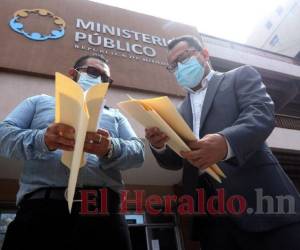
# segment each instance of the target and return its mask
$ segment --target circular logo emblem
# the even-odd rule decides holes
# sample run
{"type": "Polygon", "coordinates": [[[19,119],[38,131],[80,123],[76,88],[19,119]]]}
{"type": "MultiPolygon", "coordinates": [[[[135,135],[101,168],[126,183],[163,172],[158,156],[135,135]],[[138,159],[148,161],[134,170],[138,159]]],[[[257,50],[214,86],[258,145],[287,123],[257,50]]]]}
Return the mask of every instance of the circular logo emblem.
{"type": "Polygon", "coordinates": [[[45,9],[31,9],[33,10],[25,9],[21,9],[14,13],[14,17],[10,20],[9,25],[14,31],[28,38],[29,39],[37,41],[44,41],[50,39],[58,39],[64,36],[65,32],[65,26],[66,26],[65,22],[62,18],[55,15],[51,12],[45,9]],[[27,18],[32,14],[37,14],[44,17],[50,17],[52,18],[54,23],[57,27],[58,28],[53,30],[48,34],[44,34],[37,32],[35,32],[29,33],[24,30],[24,26],[21,22],[22,18],[27,18]]]}

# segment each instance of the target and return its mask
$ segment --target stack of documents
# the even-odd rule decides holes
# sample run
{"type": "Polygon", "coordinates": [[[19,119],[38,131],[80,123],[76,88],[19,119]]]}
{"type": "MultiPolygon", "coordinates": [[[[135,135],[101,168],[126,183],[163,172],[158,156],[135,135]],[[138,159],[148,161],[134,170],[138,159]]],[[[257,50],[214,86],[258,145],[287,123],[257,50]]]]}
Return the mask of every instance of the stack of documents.
{"type": "MultiPolygon", "coordinates": [[[[167,144],[170,148],[180,156],[180,151],[190,151],[191,149],[186,145],[185,141],[197,140],[195,135],[179,113],[168,97],[164,96],[164,97],[153,98],[149,99],[136,99],[130,98],[130,100],[118,103],[119,108],[131,116],[143,126],[146,128],[157,127],[169,137],[167,144]]],[[[221,177],[225,178],[225,175],[221,169],[215,164],[205,170],[208,174],[216,180],[216,181],[221,182],[221,177]]]]}
{"type": "Polygon", "coordinates": [[[69,168],[70,168],[70,174],[67,192],[67,198],[69,210],[71,212],[79,169],[86,163],[83,151],[86,134],[87,131],[92,132],[96,132],[101,109],[104,99],[108,89],[108,83],[103,83],[95,85],[84,92],[78,83],[60,73],[55,73],[55,96],[56,100],[55,121],[57,123],[63,123],[72,126],[75,130],[75,142],[74,151],[63,151],[61,162],[69,168]]]}

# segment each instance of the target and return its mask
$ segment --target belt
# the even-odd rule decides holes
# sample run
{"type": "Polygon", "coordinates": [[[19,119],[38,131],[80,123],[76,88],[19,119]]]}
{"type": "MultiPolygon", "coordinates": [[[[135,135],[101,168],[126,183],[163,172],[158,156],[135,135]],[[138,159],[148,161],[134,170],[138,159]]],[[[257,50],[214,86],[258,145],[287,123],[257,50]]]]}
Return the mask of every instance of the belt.
{"type": "MultiPolygon", "coordinates": [[[[63,187],[59,187],[57,188],[42,188],[34,191],[26,195],[25,195],[24,199],[26,200],[39,199],[47,199],[62,200],[66,200],[67,196],[66,197],[67,188],[63,187]]],[[[81,195],[80,191],[85,190],[96,190],[97,192],[104,187],[87,187],[83,188],[76,188],[74,198],[74,201],[76,201],[75,199],[77,198],[79,199],[81,195]]],[[[113,191],[111,190],[106,187],[105,188],[109,189],[108,194],[115,191],[113,191]]],[[[82,200],[77,200],[77,201],[81,201],[82,200]]]]}
{"type": "MultiPolygon", "coordinates": [[[[41,199],[66,201],[66,187],[60,187],[56,188],[42,188],[25,195],[21,202],[22,203],[30,200],[34,200],[41,199]]],[[[107,187],[84,187],[82,188],[76,188],[74,198],[74,205],[77,203],[79,206],[81,202],[81,191],[84,190],[93,190],[97,191],[97,195],[96,199],[99,203],[100,193],[100,189],[106,188],[107,190],[108,207],[109,211],[114,211],[119,207],[120,201],[120,197],[118,193],[107,187]]]]}
{"type": "Polygon", "coordinates": [[[47,199],[62,200],[66,200],[66,188],[43,188],[35,191],[26,195],[24,198],[26,199],[24,200],[41,199],[47,199]]]}

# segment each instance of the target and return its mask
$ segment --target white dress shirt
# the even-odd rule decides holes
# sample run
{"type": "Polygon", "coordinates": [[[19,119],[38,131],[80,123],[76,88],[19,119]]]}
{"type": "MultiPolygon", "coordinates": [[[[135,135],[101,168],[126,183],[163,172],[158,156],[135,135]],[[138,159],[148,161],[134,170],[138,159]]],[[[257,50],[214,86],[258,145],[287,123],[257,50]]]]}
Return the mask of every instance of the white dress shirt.
{"type": "MultiPolygon", "coordinates": [[[[192,112],[193,120],[193,132],[198,139],[199,139],[200,127],[201,116],[203,107],[204,100],[206,95],[207,87],[209,83],[209,82],[215,73],[212,69],[202,81],[202,83],[201,81],[202,87],[196,91],[193,90],[189,88],[186,88],[190,95],[190,100],[192,112]]],[[[225,138],[227,146],[227,154],[224,160],[226,160],[234,156],[233,153],[232,149],[229,143],[226,138],[225,138]]]]}

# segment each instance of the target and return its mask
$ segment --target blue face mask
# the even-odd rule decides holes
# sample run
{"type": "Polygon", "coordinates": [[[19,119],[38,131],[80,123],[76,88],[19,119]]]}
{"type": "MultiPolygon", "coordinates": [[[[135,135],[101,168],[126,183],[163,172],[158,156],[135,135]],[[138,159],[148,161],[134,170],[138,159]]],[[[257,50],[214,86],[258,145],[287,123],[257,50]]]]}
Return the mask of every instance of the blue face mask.
{"type": "Polygon", "coordinates": [[[184,63],[178,63],[178,65],[177,69],[174,73],[178,83],[181,87],[186,88],[193,88],[197,86],[203,78],[204,74],[204,68],[198,61],[196,57],[191,57],[184,63]]]}
{"type": "Polygon", "coordinates": [[[85,91],[96,84],[102,83],[102,81],[101,76],[100,76],[96,78],[94,78],[90,76],[86,73],[85,72],[81,72],[80,74],[79,72],[80,76],[77,82],[78,82],[84,91],[85,91]]]}

